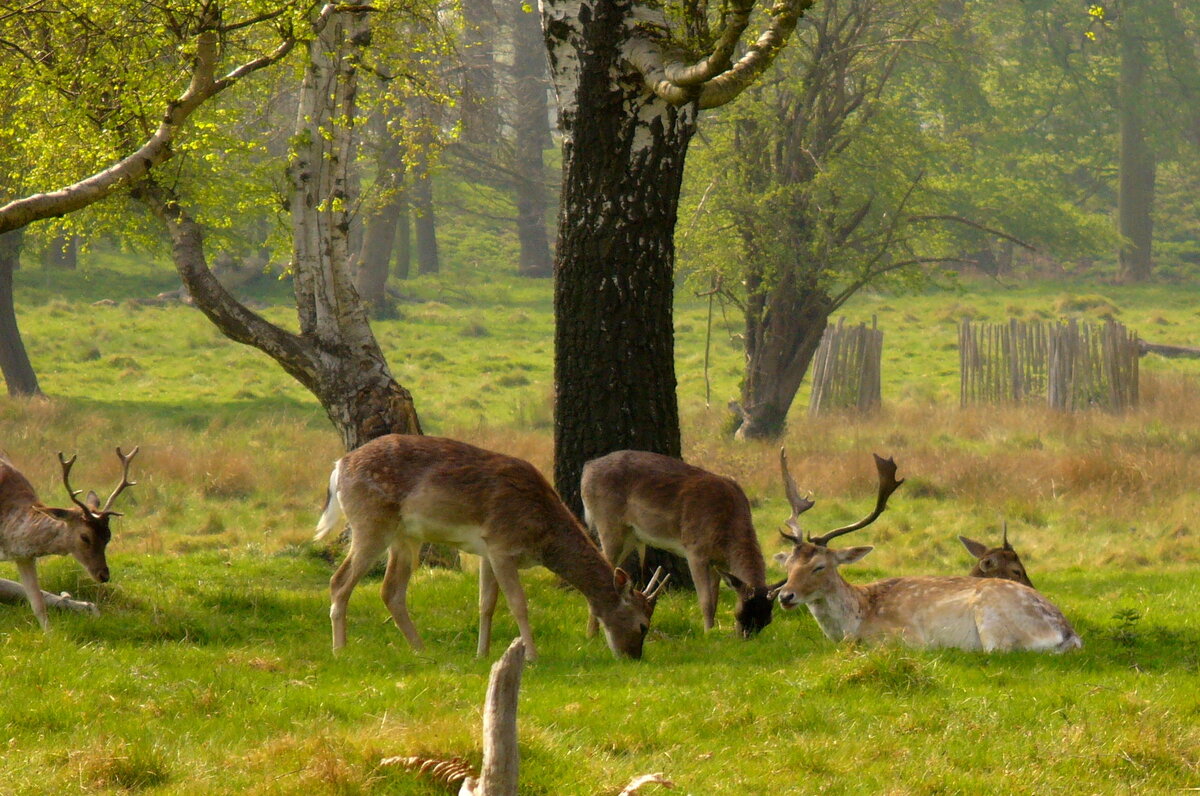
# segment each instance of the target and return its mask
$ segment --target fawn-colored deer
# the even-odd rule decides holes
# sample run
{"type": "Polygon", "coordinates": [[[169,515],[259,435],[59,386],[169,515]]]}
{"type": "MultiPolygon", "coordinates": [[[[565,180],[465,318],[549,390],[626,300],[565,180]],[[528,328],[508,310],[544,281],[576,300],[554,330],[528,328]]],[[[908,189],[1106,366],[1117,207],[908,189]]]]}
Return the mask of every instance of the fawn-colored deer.
{"type": "Polygon", "coordinates": [[[1010,580],[964,577],[895,577],[860,586],[848,583],[838,572],[839,566],[859,561],[874,548],[868,546],[831,550],[827,545],[833,538],[869,525],[884,511],[889,496],[904,480],[895,480],[896,466],[892,460],[875,457],[880,483],[875,509],[862,520],[818,537],[802,538],[797,517],[813,504],[801,498],[781,455],[781,466],[793,512],[787,523],[792,533],[780,532],[793,546],[791,552],[778,555],[789,577],[778,589],[778,599],[785,610],[806,603],[825,635],[832,640],[898,640],[915,647],[954,647],[969,650],[998,651],[1017,649],[1060,652],[1080,647],[1081,641],[1059,609],[1033,588],[1010,580]]]}
{"type": "Polygon", "coordinates": [[[620,450],[591,461],[584,465],[580,486],[587,524],[595,530],[606,558],[615,566],[624,561],[636,548],[643,560],[646,546],[663,549],[685,558],[696,589],[706,631],[714,626],[720,575],[736,593],[735,622],[742,637],[750,638],[771,622],[773,600],[768,597],[764,560],[751,517],[750,503],[735,480],[714,474],[671,457],[642,451],[620,450]]]}
{"type": "Polygon", "coordinates": [[[1018,554],[1009,542],[1007,535],[1007,522],[1003,522],[1003,544],[998,547],[990,548],[979,542],[963,536],[958,537],[968,552],[976,558],[977,562],[969,574],[971,577],[1004,579],[1021,583],[1031,588],[1035,588],[1028,577],[1027,572],[1018,554]]]}
{"type": "Polygon", "coordinates": [[[351,528],[351,550],[331,580],[331,619],[335,652],[346,644],[346,604],[357,582],[386,549],[389,555],[381,593],[394,621],[415,650],[424,647],[406,608],[406,591],[422,542],[449,545],[480,557],[478,655],[488,654],[491,624],[499,589],[503,592],[531,659],[536,656],[518,569],[541,564],[583,593],[592,612],[603,622],[609,646],[615,654],[640,659],[644,640],[663,580],[637,592],[626,572],[612,567],[539,471],[526,461],[445,438],[389,434],[367,443],[336,462],[330,478],[327,505],[318,525],[317,541],[333,531],[343,513],[351,528]]]}
{"type": "Polygon", "coordinates": [[[106,548],[111,538],[110,519],[123,515],[110,509],[118,495],[135,482],[129,480],[129,464],[138,451],[136,446],[127,456],[116,448],[123,467],[122,480],[102,507],[95,493],[90,491],[82,502],[78,497],[81,491],[70,488],[69,475],[76,458],[65,459],[62,453],[58,454],[64,485],[75,508],[58,508],[47,506],[40,501],[28,479],[7,460],[0,457],[0,560],[13,560],[17,565],[21,582],[34,614],[44,631],[49,629],[45,596],[39,587],[35,559],[50,555],[71,555],[100,583],[109,581],[109,570],[106,559],[106,548]]]}

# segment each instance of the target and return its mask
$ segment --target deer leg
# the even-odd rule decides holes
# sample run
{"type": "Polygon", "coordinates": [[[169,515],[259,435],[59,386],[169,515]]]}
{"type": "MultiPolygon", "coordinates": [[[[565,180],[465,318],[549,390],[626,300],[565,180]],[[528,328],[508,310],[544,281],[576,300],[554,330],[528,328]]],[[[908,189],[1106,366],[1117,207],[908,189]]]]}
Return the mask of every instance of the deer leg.
{"type": "Polygon", "coordinates": [[[331,601],[330,615],[333,634],[333,648],[335,652],[344,647],[346,642],[346,608],[350,595],[357,583],[368,570],[384,549],[385,543],[381,538],[364,533],[359,528],[360,533],[352,538],[351,548],[346,558],[336,571],[330,581],[331,601]],[[366,542],[361,540],[371,538],[366,542]]]}
{"type": "Polygon", "coordinates": [[[408,539],[401,539],[392,543],[389,548],[389,556],[381,591],[383,600],[392,616],[394,623],[403,633],[414,650],[420,651],[425,647],[407,610],[406,597],[407,587],[419,555],[419,543],[408,539]]]}
{"type": "Polygon", "coordinates": [[[45,601],[38,582],[35,559],[20,559],[16,561],[21,582],[24,588],[34,614],[44,632],[49,630],[49,625],[45,601]]]}
{"type": "Polygon", "coordinates": [[[717,588],[719,583],[707,559],[698,557],[688,556],[687,561],[696,592],[703,618],[705,630],[710,630],[714,627],[717,599],[717,588]]]}
{"type": "Polygon", "coordinates": [[[479,610],[480,614],[477,656],[483,657],[489,654],[492,623],[494,612],[498,598],[498,583],[487,556],[481,558],[480,567],[479,596],[479,610]]]}
{"type": "Polygon", "coordinates": [[[528,619],[526,596],[519,577],[519,571],[515,560],[501,556],[489,557],[491,568],[499,587],[503,591],[507,605],[517,624],[530,661],[536,659],[536,651],[528,619]]]}

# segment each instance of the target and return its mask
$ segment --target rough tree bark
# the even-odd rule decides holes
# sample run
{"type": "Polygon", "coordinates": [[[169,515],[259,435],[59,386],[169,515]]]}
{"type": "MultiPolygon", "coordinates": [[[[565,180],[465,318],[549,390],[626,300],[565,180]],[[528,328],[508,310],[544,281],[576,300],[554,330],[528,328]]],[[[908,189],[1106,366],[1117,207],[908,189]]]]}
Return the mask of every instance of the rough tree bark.
{"type": "Polygon", "coordinates": [[[20,333],[15,312],[13,285],[13,274],[17,268],[23,240],[23,232],[18,229],[0,234],[0,369],[6,382],[9,395],[15,397],[42,395],[38,381],[27,354],[20,333]]]}
{"type": "MultiPolygon", "coordinates": [[[[585,461],[617,449],[635,448],[679,457],[680,438],[673,355],[672,305],[674,254],[673,234],[685,158],[699,109],[725,104],[752,83],[784,44],[810,0],[793,0],[772,5],[767,29],[736,62],[733,57],[753,12],[753,2],[730,2],[709,51],[693,63],[674,41],[665,16],[649,4],[542,0],[543,24],[563,132],[564,177],[555,268],[556,353],[555,484],[565,502],[580,513],[579,478],[585,461]]],[[[691,582],[679,558],[663,561],[679,580],[691,582]]],[[[690,35],[705,25],[702,12],[684,20],[690,35]]]]}

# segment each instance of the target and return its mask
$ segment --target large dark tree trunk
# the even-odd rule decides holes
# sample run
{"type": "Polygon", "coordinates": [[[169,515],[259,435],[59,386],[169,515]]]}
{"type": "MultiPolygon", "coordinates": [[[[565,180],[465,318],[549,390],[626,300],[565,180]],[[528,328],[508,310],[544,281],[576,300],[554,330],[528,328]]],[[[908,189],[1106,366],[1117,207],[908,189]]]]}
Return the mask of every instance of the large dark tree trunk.
{"type": "Polygon", "coordinates": [[[739,410],[742,419],[735,436],[744,439],[777,439],[785,431],[787,414],[824,334],[833,305],[828,295],[812,286],[802,289],[797,287],[794,272],[786,272],[771,291],[762,290],[762,281],[751,274],[748,287],[750,293],[745,316],[745,340],[747,360],[739,410]]]}
{"type": "Polygon", "coordinates": [[[10,397],[42,395],[36,376],[26,352],[20,333],[15,312],[13,285],[13,274],[17,268],[23,241],[23,229],[0,234],[0,370],[3,374],[10,397]]]}
{"type": "Polygon", "coordinates": [[[553,261],[546,226],[546,212],[548,201],[543,153],[551,143],[547,99],[548,81],[546,57],[538,14],[525,10],[522,3],[511,3],[514,54],[512,71],[514,144],[513,161],[515,203],[517,211],[517,228],[520,247],[518,274],[529,277],[550,277],[553,272],[553,261]]]}
{"type": "MultiPolygon", "coordinates": [[[[572,510],[581,512],[579,480],[584,462],[618,449],[637,449],[678,457],[681,451],[673,352],[672,300],[676,212],[687,147],[695,128],[695,105],[677,108],[644,93],[640,87],[610,80],[620,70],[615,43],[626,21],[615,4],[593,5],[591,49],[581,51],[577,92],[569,104],[561,102],[565,171],[555,269],[555,486],[572,510]]],[[[691,583],[683,560],[651,550],[647,565],[664,564],[678,583],[691,583]]],[[[554,64],[554,26],[548,28],[554,64]]]]}
{"type": "Polygon", "coordinates": [[[1120,68],[1118,93],[1120,149],[1119,157],[1118,230],[1124,240],[1119,253],[1120,275],[1123,280],[1135,282],[1148,280],[1152,273],[1153,209],[1156,173],[1156,159],[1147,136],[1147,126],[1150,88],[1147,84],[1148,52],[1136,3],[1123,3],[1124,14],[1120,31],[1120,68]]]}

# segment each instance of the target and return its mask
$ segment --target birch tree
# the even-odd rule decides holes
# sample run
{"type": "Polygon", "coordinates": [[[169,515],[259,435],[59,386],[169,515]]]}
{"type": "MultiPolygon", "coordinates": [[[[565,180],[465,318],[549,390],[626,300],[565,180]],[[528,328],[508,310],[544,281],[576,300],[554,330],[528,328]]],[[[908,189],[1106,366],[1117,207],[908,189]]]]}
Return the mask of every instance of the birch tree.
{"type": "Polygon", "coordinates": [[[632,448],[679,456],[680,436],[673,357],[672,306],[675,222],[686,155],[701,111],[728,103],[755,82],[785,44],[812,0],[784,0],[760,5],[751,0],[735,0],[710,7],[706,0],[661,4],[640,0],[542,0],[543,25],[559,107],[564,169],[555,265],[556,355],[555,482],[559,493],[579,512],[579,477],[585,461],[616,449],[632,448]]]}

